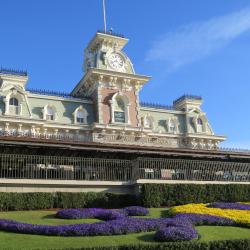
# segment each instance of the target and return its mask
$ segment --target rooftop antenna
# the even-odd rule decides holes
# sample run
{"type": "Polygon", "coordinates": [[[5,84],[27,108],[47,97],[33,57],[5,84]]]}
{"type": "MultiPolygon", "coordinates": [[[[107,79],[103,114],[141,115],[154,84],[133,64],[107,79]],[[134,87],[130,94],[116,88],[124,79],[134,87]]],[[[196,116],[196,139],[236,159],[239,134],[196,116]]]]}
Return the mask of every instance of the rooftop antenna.
{"type": "Polygon", "coordinates": [[[106,21],[106,9],[105,0],[103,0],[103,11],[104,25],[104,32],[106,33],[107,32],[106,21]]]}

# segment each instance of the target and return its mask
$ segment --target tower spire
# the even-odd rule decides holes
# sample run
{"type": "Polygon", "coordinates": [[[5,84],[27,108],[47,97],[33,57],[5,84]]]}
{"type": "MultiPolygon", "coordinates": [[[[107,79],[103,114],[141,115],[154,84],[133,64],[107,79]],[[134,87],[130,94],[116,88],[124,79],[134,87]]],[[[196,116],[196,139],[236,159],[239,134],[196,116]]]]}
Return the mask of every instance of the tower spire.
{"type": "Polygon", "coordinates": [[[106,21],[106,9],[105,0],[103,0],[103,11],[104,25],[104,32],[106,33],[107,32],[106,21]]]}

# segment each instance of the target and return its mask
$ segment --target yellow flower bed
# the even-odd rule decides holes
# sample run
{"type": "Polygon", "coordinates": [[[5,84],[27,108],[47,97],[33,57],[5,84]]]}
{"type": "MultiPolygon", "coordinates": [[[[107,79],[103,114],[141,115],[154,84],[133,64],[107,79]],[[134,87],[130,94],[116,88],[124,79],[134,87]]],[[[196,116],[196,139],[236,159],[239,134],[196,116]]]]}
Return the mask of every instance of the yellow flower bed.
{"type": "Polygon", "coordinates": [[[232,219],[238,223],[246,224],[250,224],[250,211],[246,210],[237,210],[227,209],[211,208],[207,207],[206,208],[207,204],[186,204],[188,205],[177,206],[170,208],[170,211],[173,215],[181,213],[189,213],[202,214],[206,214],[224,217],[232,219]]]}

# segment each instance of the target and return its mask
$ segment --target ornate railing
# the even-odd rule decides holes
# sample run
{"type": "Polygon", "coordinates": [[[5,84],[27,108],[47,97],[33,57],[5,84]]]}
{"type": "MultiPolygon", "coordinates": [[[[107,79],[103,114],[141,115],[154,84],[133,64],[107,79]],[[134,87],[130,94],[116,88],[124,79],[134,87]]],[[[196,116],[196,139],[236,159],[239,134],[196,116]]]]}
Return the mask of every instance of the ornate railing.
{"type": "Polygon", "coordinates": [[[27,88],[27,92],[28,91],[32,93],[41,95],[56,96],[64,98],[73,99],[80,99],[75,97],[74,97],[68,93],[64,92],[55,91],[49,90],[37,89],[27,88]]]}
{"type": "Polygon", "coordinates": [[[126,37],[122,34],[113,32],[113,30],[107,31],[102,30],[98,30],[97,33],[100,33],[114,36],[124,38],[126,37]]]}
{"type": "Polygon", "coordinates": [[[164,159],[142,158],[137,158],[138,164],[137,173],[136,175],[138,179],[170,180],[175,181],[206,181],[229,182],[250,182],[250,163],[229,162],[217,161],[192,160],[182,159],[164,159]]]}
{"type": "Polygon", "coordinates": [[[200,96],[194,95],[186,94],[177,99],[173,102],[175,104],[182,101],[186,99],[195,100],[202,100],[202,97],[200,96]]]}
{"type": "Polygon", "coordinates": [[[140,102],[140,106],[142,107],[159,109],[170,110],[174,110],[174,107],[173,106],[160,104],[154,103],[144,102],[140,102]]]}
{"type": "Polygon", "coordinates": [[[0,179],[24,179],[57,180],[82,181],[116,181],[133,183],[138,180],[142,180],[146,181],[151,180],[183,182],[193,182],[212,181],[229,183],[230,182],[250,182],[250,163],[229,162],[221,161],[211,161],[180,159],[162,159],[141,157],[134,160],[107,159],[93,158],[53,156],[35,155],[0,154],[0,179]]]}
{"type": "Polygon", "coordinates": [[[129,181],[133,179],[132,161],[127,160],[109,159],[88,158],[53,156],[29,155],[4,154],[0,154],[0,178],[11,179],[38,179],[51,180],[49,179],[58,180],[77,180],[100,181],[129,181]]]}
{"type": "Polygon", "coordinates": [[[27,71],[20,70],[8,69],[4,68],[0,68],[0,74],[14,75],[21,76],[27,76],[27,71]]]}
{"type": "Polygon", "coordinates": [[[250,149],[246,149],[234,148],[220,147],[219,146],[218,150],[228,152],[234,152],[245,153],[249,153],[250,155],[250,149]]]}

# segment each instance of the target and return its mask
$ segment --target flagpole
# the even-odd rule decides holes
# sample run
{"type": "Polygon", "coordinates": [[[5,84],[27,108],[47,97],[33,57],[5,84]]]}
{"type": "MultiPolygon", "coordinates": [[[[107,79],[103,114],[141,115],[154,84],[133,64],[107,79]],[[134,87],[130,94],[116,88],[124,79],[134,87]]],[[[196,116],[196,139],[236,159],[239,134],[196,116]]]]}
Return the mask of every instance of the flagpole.
{"type": "Polygon", "coordinates": [[[103,11],[104,25],[104,31],[106,34],[106,11],[105,0],[103,0],[103,11]]]}

